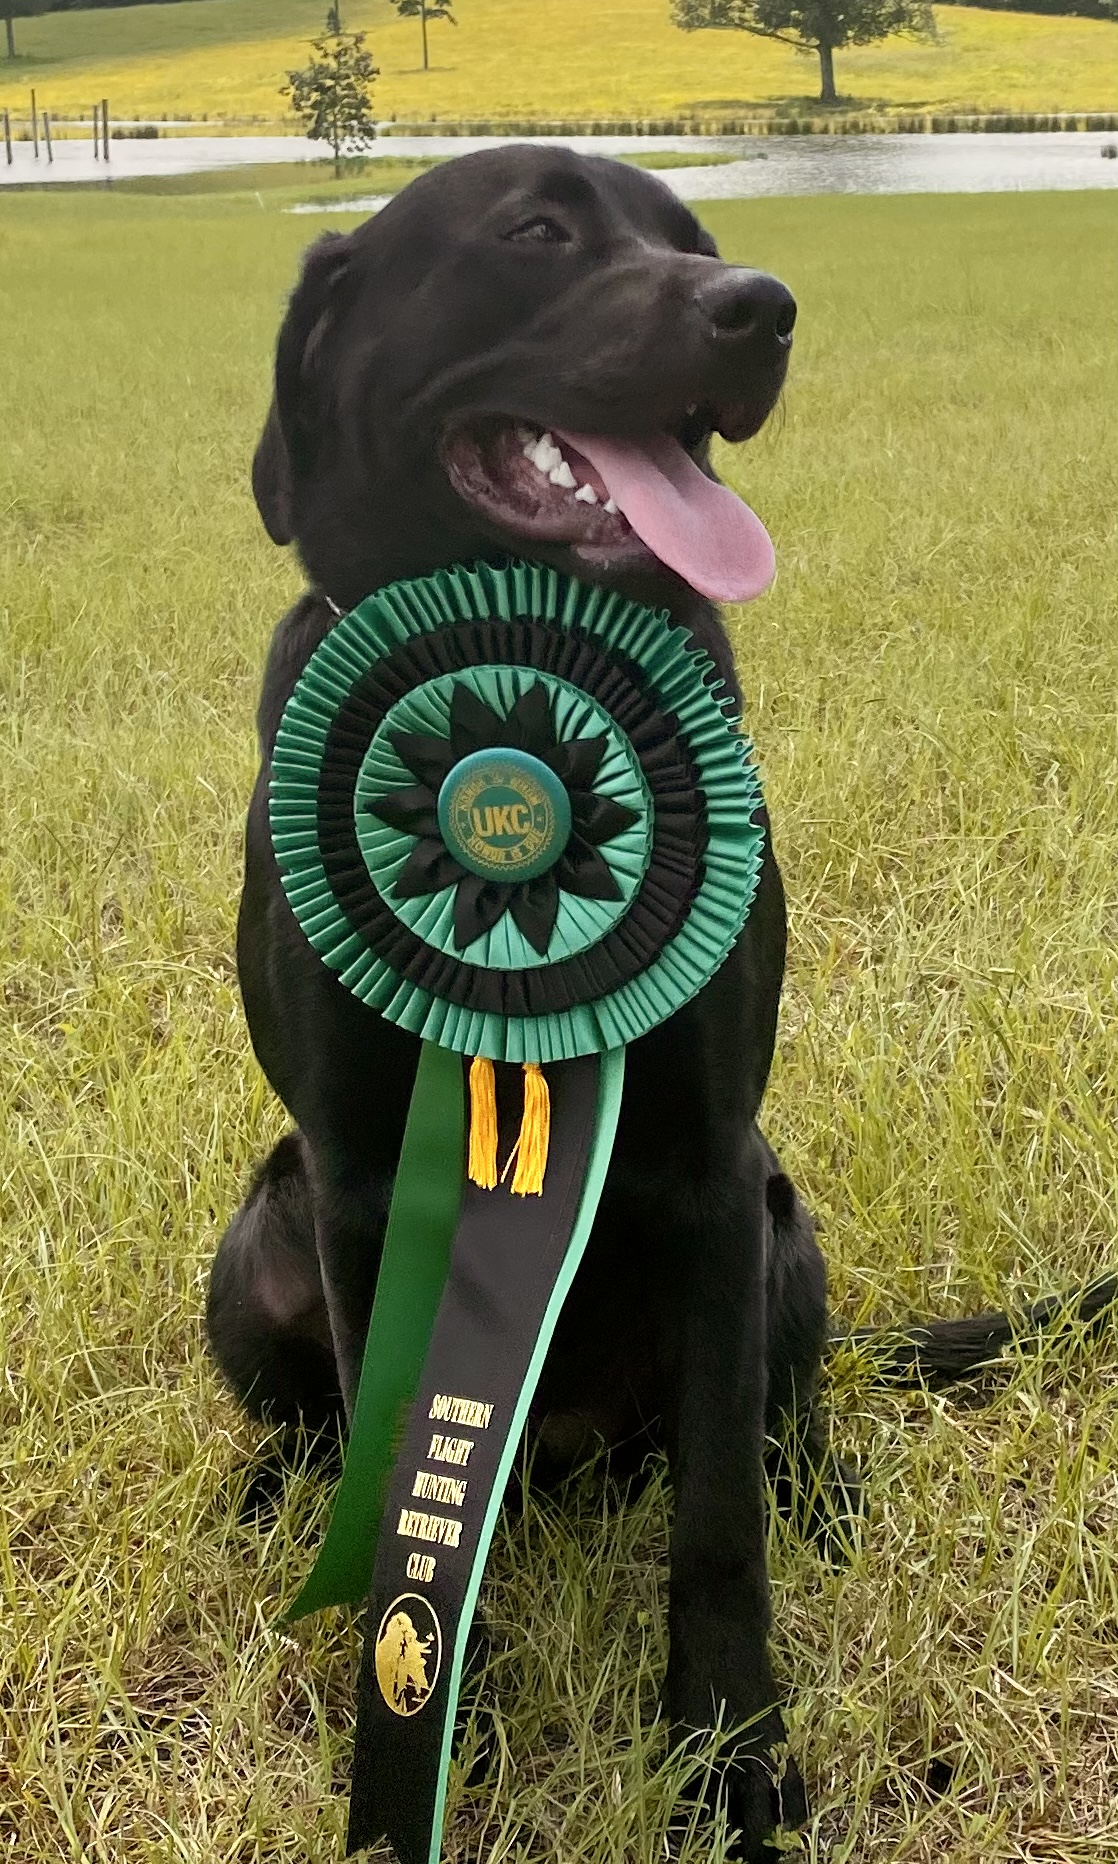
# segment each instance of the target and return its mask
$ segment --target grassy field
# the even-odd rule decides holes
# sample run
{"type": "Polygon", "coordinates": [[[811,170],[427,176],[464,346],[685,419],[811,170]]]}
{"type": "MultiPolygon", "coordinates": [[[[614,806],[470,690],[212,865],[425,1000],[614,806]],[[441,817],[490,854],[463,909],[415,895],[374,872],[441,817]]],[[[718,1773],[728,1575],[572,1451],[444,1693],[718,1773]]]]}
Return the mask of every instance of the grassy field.
{"type": "MultiPolygon", "coordinates": [[[[253,1164],[284,1124],[249,1055],[231,958],[242,818],[253,771],[252,713],[269,630],[300,582],[294,563],[264,541],[246,486],[277,316],[306,228],[249,198],[19,197],[0,202],[2,728],[0,978],[3,996],[0,1574],[0,1850],[25,1864],[327,1864],[341,1857],[357,1641],[346,1614],[282,1632],[276,1617],[306,1571],[327,1496],[296,1479],[274,1524],[237,1521],[252,1434],[223,1395],[204,1356],[200,1321],[209,1256],[253,1164]]],[[[1104,194],[725,203],[707,213],[727,252],[780,270],[803,307],[791,384],[771,434],[723,462],[770,522],[782,568],[772,596],[731,618],[791,900],[790,978],[766,1123],[819,1215],[841,1321],[968,1311],[1076,1283],[1118,1261],[1118,902],[1118,497],[1118,349],[1107,319],[1116,212],[1104,194]]],[[[803,1855],[820,1864],[1102,1864],[1118,1855],[1112,1795],[1118,1755],[1118,1342],[1113,1333],[1050,1347],[969,1395],[882,1394],[852,1358],[834,1368],[837,1440],[864,1464],[873,1512],[861,1551],[839,1572],[774,1527],[775,1655],[816,1808],[803,1855]]],[[[453,1784],[446,1856],[456,1864],[656,1864],[678,1782],[654,1717],[665,1625],[665,1493],[658,1479],[631,1511],[607,1513],[592,1489],[503,1519],[486,1592],[498,1649],[481,1689],[501,1739],[487,1779],[453,1784]]],[[[725,1847],[693,1833],[683,1864],[720,1864],[725,1847]]]]}
{"type": "MultiPolygon", "coordinates": [[[[399,19],[386,0],[349,0],[343,11],[347,26],[367,30],[382,73],[375,96],[379,115],[403,119],[611,117],[733,113],[818,97],[818,60],[773,43],[733,32],[682,34],[670,22],[667,0],[603,0],[588,14],[589,0],[462,0],[459,27],[431,26],[432,71],[421,71],[417,21],[399,19]]],[[[31,84],[48,110],[88,114],[93,99],[107,94],[117,117],[280,118],[285,107],[277,92],[288,68],[306,61],[306,41],[324,17],[324,0],[195,0],[189,5],[68,12],[17,22],[20,61],[13,67],[0,61],[0,106],[24,112],[31,84]]],[[[839,91],[861,107],[942,110],[1112,110],[1118,106],[1118,23],[946,7],[937,9],[938,43],[897,39],[837,55],[839,91]]]]}

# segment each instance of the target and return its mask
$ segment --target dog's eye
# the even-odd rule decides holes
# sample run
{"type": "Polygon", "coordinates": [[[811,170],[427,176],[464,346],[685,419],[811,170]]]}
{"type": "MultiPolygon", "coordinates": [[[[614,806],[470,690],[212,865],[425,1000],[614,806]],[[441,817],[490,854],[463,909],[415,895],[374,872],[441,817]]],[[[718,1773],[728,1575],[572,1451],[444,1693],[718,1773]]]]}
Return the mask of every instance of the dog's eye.
{"type": "Polygon", "coordinates": [[[570,234],[559,223],[542,215],[530,219],[508,232],[503,237],[509,240],[549,243],[570,243],[570,234]]]}

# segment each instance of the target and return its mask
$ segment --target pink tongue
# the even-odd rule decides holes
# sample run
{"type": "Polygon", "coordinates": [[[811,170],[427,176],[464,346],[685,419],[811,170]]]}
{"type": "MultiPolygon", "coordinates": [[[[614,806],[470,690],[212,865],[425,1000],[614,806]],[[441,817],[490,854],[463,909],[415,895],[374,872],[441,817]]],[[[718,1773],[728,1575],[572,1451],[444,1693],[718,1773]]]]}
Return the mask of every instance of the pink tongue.
{"type": "Polygon", "coordinates": [[[665,434],[638,442],[557,431],[559,440],[578,450],[594,467],[637,536],[661,560],[699,592],[715,601],[746,601],[767,589],[775,573],[774,548],[762,522],[732,491],[709,480],[678,441],[665,434]]]}

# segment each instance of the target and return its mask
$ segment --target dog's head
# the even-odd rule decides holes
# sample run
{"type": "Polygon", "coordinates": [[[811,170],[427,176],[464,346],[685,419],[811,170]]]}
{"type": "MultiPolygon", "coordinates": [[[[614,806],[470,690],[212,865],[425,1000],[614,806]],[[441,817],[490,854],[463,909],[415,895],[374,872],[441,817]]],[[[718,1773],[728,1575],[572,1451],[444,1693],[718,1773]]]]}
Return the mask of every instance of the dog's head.
{"type": "Polygon", "coordinates": [[[584,578],[618,583],[670,601],[682,582],[713,598],[755,593],[772,572],[767,537],[753,514],[710,476],[706,449],[713,431],[739,441],[758,431],[778,397],[786,371],[796,306],[783,284],[761,272],[725,264],[692,214],[653,174],[558,148],[524,145],[466,156],[423,175],[351,235],[327,235],[310,250],[279,336],[273,405],[254,460],[253,488],[269,534],[280,544],[296,540],[310,576],[336,602],[349,607],[386,581],[503,550],[529,555],[584,578]]]}

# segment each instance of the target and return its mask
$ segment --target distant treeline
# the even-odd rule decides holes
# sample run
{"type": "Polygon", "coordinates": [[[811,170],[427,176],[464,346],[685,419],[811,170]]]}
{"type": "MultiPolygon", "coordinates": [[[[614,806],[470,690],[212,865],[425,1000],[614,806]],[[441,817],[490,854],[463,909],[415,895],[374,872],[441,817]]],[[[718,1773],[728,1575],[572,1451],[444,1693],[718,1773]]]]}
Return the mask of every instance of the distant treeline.
{"type": "MultiPolygon", "coordinates": [[[[1015,0],[936,0],[940,4],[965,4],[992,10],[1022,12],[1034,14],[1072,16],[1092,18],[1115,18],[1118,13],[1118,0],[1030,0],[1026,6],[1015,0]]],[[[180,4],[185,0],[47,0],[46,11],[82,10],[105,7],[116,7],[137,4],[180,4]]]]}
{"type": "MultiPolygon", "coordinates": [[[[140,4],[170,4],[183,3],[183,0],[49,0],[45,11],[84,10],[105,7],[116,7],[140,4]]],[[[0,0],[0,17],[3,17],[2,0],[0,0]]]]}
{"type": "MultiPolygon", "coordinates": [[[[1018,0],[937,0],[937,4],[977,6],[984,9],[1035,14],[1118,19],[1118,0],[1030,0],[1026,6],[1018,0]]],[[[139,4],[182,4],[186,0],[47,0],[46,11],[83,10],[106,7],[118,7],[139,4]]],[[[0,3],[0,18],[4,11],[0,3]]]]}
{"type": "Polygon", "coordinates": [[[1072,16],[1101,19],[1118,17],[1118,0],[1028,0],[1028,5],[1012,0],[937,0],[937,4],[963,4],[993,10],[1047,15],[1072,16]]]}

